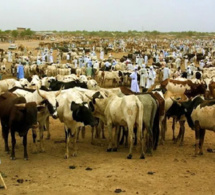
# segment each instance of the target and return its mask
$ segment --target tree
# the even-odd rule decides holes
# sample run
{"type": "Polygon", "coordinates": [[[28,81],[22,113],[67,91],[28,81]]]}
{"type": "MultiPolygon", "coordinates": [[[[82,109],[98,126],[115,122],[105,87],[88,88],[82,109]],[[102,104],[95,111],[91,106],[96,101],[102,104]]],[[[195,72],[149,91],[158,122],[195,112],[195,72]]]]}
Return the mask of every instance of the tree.
{"type": "Polygon", "coordinates": [[[17,38],[17,37],[19,34],[20,33],[16,30],[13,30],[11,33],[12,37],[17,38]]]}

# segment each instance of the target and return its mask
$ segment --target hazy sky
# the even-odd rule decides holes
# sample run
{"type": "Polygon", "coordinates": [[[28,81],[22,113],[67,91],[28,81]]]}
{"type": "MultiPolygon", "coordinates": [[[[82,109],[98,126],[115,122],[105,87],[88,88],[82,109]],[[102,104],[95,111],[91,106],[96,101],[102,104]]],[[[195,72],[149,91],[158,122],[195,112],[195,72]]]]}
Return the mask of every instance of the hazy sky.
{"type": "Polygon", "coordinates": [[[122,31],[134,30],[143,31],[150,31],[157,30],[162,32],[177,31],[186,31],[215,32],[215,0],[135,0],[6,0],[1,3],[0,10],[0,30],[12,30],[21,27],[30,28],[35,31],[46,30],[54,30],[61,31],[65,30],[70,31],[78,30],[99,31],[97,30],[122,31]]]}

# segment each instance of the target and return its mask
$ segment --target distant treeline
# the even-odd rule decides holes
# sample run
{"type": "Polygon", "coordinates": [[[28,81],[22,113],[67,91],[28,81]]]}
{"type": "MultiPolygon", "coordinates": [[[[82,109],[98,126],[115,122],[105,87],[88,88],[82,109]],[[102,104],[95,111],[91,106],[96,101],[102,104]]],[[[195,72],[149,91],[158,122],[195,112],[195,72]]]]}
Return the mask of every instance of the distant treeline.
{"type": "MultiPolygon", "coordinates": [[[[106,37],[117,37],[115,38],[123,37],[127,37],[144,36],[146,37],[173,36],[177,38],[188,37],[206,37],[215,36],[215,32],[200,32],[192,31],[172,32],[160,32],[155,30],[153,31],[142,31],[130,30],[126,32],[118,31],[84,31],[86,30],[80,31],[81,30],[73,31],[52,31],[48,30],[50,31],[39,31],[42,32],[50,32],[56,35],[63,35],[82,36],[87,36],[106,37]]],[[[10,36],[14,38],[22,38],[27,36],[29,37],[33,37],[37,31],[33,31],[29,28],[25,30],[20,32],[21,31],[13,30],[6,30],[4,31],[0,30],[0,36],[10,36]]]]}

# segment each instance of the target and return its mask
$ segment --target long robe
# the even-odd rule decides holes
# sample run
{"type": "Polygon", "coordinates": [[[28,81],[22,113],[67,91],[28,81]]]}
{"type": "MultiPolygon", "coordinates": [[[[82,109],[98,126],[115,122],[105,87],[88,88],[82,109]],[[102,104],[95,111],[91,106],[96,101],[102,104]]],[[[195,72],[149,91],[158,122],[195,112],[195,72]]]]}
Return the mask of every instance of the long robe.
{"type": "Polygon", "coordinates": [[[24,69],[23,65],[19,64],[17,68],[17,79],[21,79],[24,78],[24,69]]]}
{"type": "Polygon", "coordinates": [[[137,79],[138,77],[137,76],[137,72],[133,72],[130,76],[131,80],[132,78],[131,85],[131,91],[136,92],[134,93],[139,93],[140,92],[138,83],[137,79]]]}
{"type": "Polygon", "coordinates": [[[167,80],[170,76],[170,69],[167,67],[166,66],[163,70],[163,82],[166,78],[167,80]]]}
{"type": "Polygon", "coordinates": [[[140,86],[142,87],[146,87],[146,83],[148,75],[146,68],[142,68],[140,71],[141,74],[140,79],[140,86]]]}

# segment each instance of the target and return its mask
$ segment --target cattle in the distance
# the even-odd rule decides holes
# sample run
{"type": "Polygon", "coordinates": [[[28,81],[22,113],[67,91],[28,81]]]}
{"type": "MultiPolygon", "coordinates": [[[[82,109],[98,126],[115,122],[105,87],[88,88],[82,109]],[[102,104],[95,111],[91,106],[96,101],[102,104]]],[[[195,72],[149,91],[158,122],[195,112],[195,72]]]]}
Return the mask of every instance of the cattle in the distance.
{"type": "Polygon", "coordinates": [[[1,110],[0,114],[2,129],[2,134],[4,139],[5,145],[5,151],[9,153],[8,138],[9,131],[11,134],[12,146],[11,155],[11,159],[15,161],[15,145],[16,143],[15,132],[18,132],[20,137],[23,137],[24,155],[24,159],[26,160],[28,159],[27,146],[27,136],[28,130],[32,127],[36,127],[37,125],[37,106],[35,102],[31,102],[27,103],[26,102],[25,98],[21,97],[17,97],[14,93],[6,92],[0,96],[0,110],[1,110]]]}

